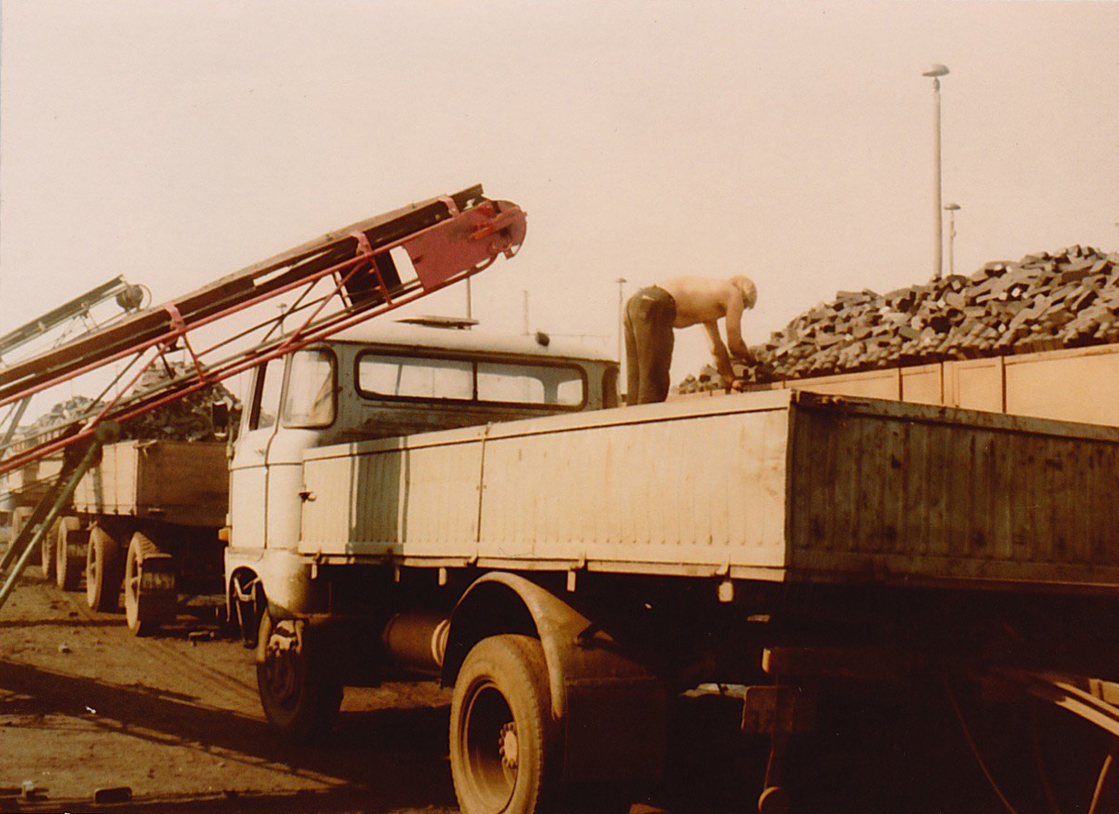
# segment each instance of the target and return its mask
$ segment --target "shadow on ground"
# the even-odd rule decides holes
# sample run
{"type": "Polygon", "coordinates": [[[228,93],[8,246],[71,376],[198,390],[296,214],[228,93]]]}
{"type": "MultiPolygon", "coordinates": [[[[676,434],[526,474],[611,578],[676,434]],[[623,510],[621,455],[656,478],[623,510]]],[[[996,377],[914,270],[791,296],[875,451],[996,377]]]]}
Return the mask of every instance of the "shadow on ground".
{"type": "Polygon", "coordinates": [[[278,744],[264,721],[186,700],[181,696],[141,687],[122,686],[0,659],[0,688],[16,695],[4,703],[7,715],[63,715],[83,718],[96,726],[155,742],[211,751],[223,750],[257,764],[275,764],[283,770],[319,774],[345,783],[347,788],[260,798],[249,796],[208,798],[204,805],[198,800],[161,800],[155,809],[138,800],[112,808],[98,806],[96,810],[158,811],[348,811],[359,805],[362,810],[375,811],[455,805],[446,759],[448,715],[447,707],[425,707],[344,713],[335,732],[322,742],[299,748],[278,744]],[[279,799],[290,800],[290,805],[279,806],[279,799]],[[87,708],[98,710],[95,717],[87,708]]]}

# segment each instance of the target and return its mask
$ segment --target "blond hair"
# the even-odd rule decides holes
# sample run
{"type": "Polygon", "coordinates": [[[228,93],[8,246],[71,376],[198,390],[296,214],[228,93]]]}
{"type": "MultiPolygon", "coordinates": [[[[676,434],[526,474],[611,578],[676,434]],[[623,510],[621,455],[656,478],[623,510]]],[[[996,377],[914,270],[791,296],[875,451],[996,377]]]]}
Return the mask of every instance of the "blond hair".
{"type": "Polygon", "coordinates": [[[744,276],[734,276],[729,280],[739,291],[742,295],[744,307],[751,310],[755,305],[757,300],[757,293],[755,284],[752,280],[744,276]]]}

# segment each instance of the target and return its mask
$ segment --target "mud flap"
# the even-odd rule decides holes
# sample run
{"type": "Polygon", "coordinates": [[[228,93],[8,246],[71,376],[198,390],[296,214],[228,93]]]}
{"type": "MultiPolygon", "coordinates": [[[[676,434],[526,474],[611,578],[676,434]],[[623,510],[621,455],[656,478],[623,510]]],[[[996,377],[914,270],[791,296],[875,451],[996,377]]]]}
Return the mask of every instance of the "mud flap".
{"type": "Polygon", "coordinates": [[[762,685],[745,687],[741,728],[744,733],[777,735],[788,734],[799,734],[811,732],[815,728],[817,701],[815,694],[793,686],[762,685]]]}
{"type": "Polygon", "coordinates": [[[663,772],[667,721],[665,692],[661,683],[651,677],[569,679],[565,683],[567,710],[564,732],[564,780],[581,783],[605,780],[656,780],[663,772]]]}

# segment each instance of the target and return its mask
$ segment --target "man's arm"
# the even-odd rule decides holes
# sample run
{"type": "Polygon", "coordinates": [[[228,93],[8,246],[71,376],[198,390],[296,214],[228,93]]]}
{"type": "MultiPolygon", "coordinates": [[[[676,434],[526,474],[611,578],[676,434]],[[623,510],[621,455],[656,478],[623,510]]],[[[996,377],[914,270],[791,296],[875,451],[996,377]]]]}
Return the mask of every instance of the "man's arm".
{"type": "Polygon", "coordinates": [[[741,321],[744,311],[741,293],[737,289],[732,287],[732,295],[725,300],[725,316],[727,339],[730,352],[733,356],[744,359],[751,359],[752,355],[748,347],[743,340],[741,332],[741,321]]]}
{"type": "Polygon", "coordinates": [[[708,338],[709,348],[716,365],[718,371],[722,377],[725,385],[730,386],[735,378],[731,360],[726,347],[723,343],[716,320],[703,323],[708,338]]]}

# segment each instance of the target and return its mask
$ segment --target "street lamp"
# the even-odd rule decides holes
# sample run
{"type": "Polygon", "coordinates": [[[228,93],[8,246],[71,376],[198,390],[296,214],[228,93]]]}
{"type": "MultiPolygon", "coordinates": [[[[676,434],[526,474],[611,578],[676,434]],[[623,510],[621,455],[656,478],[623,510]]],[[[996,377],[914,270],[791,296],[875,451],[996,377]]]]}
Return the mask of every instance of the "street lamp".
{"type": "Polygon", "coordinates": [[[921,75],[933,78],[934,108],[934,229],[935,235],[934,270],[934,280],[940,280],[942,272],[942,240],[943,242],[941,207],[941,138],[940,115],[940,77],[948,74],[949,70],[944,64],[933,64],[921,75]]]}
{"type": "Polygon", "coordinates": [[[954,240],[956,233],[954,223],[954,214],[962,208],[957,203],[948,203],[942,208],[949,213],[948,244],[948,270],[950,276],[954,274],[954,240]]]}

